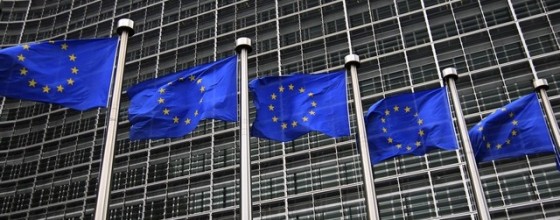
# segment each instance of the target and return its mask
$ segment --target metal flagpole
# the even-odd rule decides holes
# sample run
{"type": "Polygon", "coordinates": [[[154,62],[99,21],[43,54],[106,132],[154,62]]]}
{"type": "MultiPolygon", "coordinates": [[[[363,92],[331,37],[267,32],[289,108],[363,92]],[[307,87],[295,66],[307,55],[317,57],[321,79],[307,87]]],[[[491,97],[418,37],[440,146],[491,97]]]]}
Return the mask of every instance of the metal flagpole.
{"type": "Polygon", "coordinates": [[[538,91],[541,97],[541,100],[544,106],[545,112],[546,113],[548,122],[552,130],[552,132],[554,139],[555,147],[555,151],[556,153],[560,152],[560,133],[556,119],[547,94],[546,91],[549,88],[548,83],[546,79],[535,79],[533,82],[534,89],[538,91]]]}
{"type": "Polygon", "coordinates": [[[241,67],[241,76],[240,74],[241,84],[240,90],[241,96],[241,122],[240,126],[241,140],[241,152],[240,156],[241,182],[240,192],[241,196],[241,203],[240,207],[241,211],[241,220],[248,220],[252,219],[251,185],[251,172],[250,157],[249,114],[248,76],[248,53],[252,51],[251,44],[251,39],[244,37],[236,39],[236,52],[240,55],[241,67]]]}
{"type": "Polygon", "coordinates": [[[97,201],[95,212],[95,219],[98,220],[107,219],[111,185],[111,180],[115,145],[117,130],[118,117],[122,85],[123,74],[128,37],[134,34],[133,26],[134,22],[129,19],[120,19],[118,22],[118,26],[117,31],[120,35],[120,41],[118,57],[112,94],[112,99],[106,136],[105,147],[103,155],[101,171],[99,179],[99,185],[97,201]]]}
{"type": "Polygon", "coordinates": [[[454,68],[447,68],[442,71],[443,78],[446,79],[452,98],[454,110],[459,128],[460,135],[462,142],[468,170],[470,177],[472,187],[477,207],[477,212],[480,220],[490,220],[489,211],[486,202],[486,200],[481,182],[472,146],[470,141],[466,124],[462,111],[459,98],[458,93],[456,86],[455,81],[458,77],[457,70],[454,68]]]}
{"type": "Polygon", "coordinates": [[[369,219],[375,220],[379,219],[378,213],[378,209],[376,201],[375,186],[374,186],[372,170],[367,137],[365,127],[365,122],[364,118],[358,79],[357,74],[357,68],[360,64],[359,56],[354,54],[350,54],[345,57],[345,66],[351,74],[352,85],[356,115],[358,126],[359,143],[364,181],[364,187],[366,193],[365,198],[369,219]]]}

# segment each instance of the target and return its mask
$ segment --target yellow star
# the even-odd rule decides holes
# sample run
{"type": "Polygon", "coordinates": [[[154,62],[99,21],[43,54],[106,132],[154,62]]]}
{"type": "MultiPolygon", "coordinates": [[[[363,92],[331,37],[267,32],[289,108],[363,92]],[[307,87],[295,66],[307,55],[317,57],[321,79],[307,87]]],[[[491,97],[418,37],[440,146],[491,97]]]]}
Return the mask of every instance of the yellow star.
{"type": "Polygon", "coordinates": [[[275,93],[272,93],[271,95],[271,99],[274,100],[276,100],[277,96],[275,93]]]}
{"type": "Polygon", "coordinates": [[[506,139],[506,144],[509,144],[507,145],[511,144],[511,140],[510,139],[506,139]]]}
{"type": "Polygon", "coordinates": [[[44,93],[49,93],[50,89],[48,86],[49,85],[44,85],[46,86],[42,87],[44,93]]]}
{"type": "Polygon", "coordinates": [[[184,124],[188,124],[187,125],[191,123],[191,119],[187,118],[184,122],[186,123],[184,124]]]}
{"type": "Polygon", "coordinates": [[[286,89],[282,86],[279,87],[279,92],[284,92],[284,89],[286,89]]]}
{"type": "Polygon", "coordinates": [[[297,121],[294,121],[291,123],[292,127],[296,127],[297,125],[297,121]]]}
{"type": "Polygon", "coordinates": [[[407,106],[405,107],[405,111],[406,113],[410,112],[411,108],[407,106]]]}
{"type": "Polygon", "coordinates": [[[422,137],[424,134],[425,136],[425,134],[423,130],[419,130],[418,134],[420,134],[418,135],[422,137]]]}
{"type": "Polygon", "coordinates": [[[197,78],[193,75],[190,75],[189,77],[190,81],[193,81],[197,78]]]}
{"type": "Polygon", "coordinates": [[[383,129],[382,127],[383,133],[387,133],[387,128],[383,127],[383,129]]]}
{"type": "Polygon", "coordinates": [[[200,91],[203,92],[205,91],[205,87],[203,86],[201,86],[200,91]]]}
{"type": "Polygon", "coordinates": [[[158,100],[159,105],[160,104],[163,104],[165,100],[166,99],[164,99],[160,97],[158,100]]]}
{"type": "Polygon", "coordinates": [[[486,146],[487,149],[491,149],[491,144],[489,143],[487,143],[486,146]]]}
{"type": "Polygon", "coordinates": [[[173,119],[173,123],[177,124],[178,122],[179,124],[179,119],[176,115],[173,119]]]}
{"type": "Polygon", "coordinates": [[[58,85],[57,87],[57,91],[59,92],[63,92],[64,89],[62,85],[58,85]]]}
{"type": "Polygon", "coordinates": [[[405,148],[409,151],[413,149],[409,146],[408,146],[405,148]]]}
{"type": "Polygon", "coordinates": [[[398,112],[399,110],[399,108],[396,104],[393,108],[395,112],[398,112]]]}
{"type": "Polygon", "coordinates": [[[26,58],[22,55],[24,54],[21,54],[16,57],[18,57],[18,61],[22,61],[22,63],[25,59],[26,58]]]}
{"type": "Polygon", "coordinates": [[[382,123],[385,123],[386,121],[386,119],[385,118],[381,118],[382,123]]]}
{"type": "Polygon", "coordinates": [[[78,74],[79,69],[76,67],[72,67],[74,68],[71,68],[72,73],[74,74],[78,74]]]}
{"type": "Polygon", "coordinates": [[[510,112],[509,115],[510,118],[513,118],[514,117],[514,113],[512,112],[510,112]]]}
{"type": "Polygon", "coordinates": [[[484,128],[482,127],[484,126],[480,126],[478,129],[478,131],[482,132],[484,128]]]}
{"type": "Polygon", "coordinates": [[[308,121],[308,117],[304,116],[302,119],[303,122],[307,122],[308,121]]]}
{"type": "Polygon", "coordinates": [[[270,111],[274,111],[274,107],[271,103],[268,107],[270,111]]]}
{"type": "Polygon", "coordinates": [[[281,126],[282,129],[286,129],[287,128],[287,124],[286,123],[282,123],[281,126]]]}
{"type": "Polygon", "coordinates": [[[390,111],[389,110],[385,110],[385,115],[388,115],[386,116],[390,115],[390,111]]]}
{"type": "Polygon", "coordinates": [[[71,78],[70,78],[68,79],[67,80],[67,84],[69,85],[73,85],[75,81],[71,78]]]}
{"type": "Polygon", "coordinates": [[[314,107],[317,107],[317,103],[314,101],[310,104],[314,107]]]}
{"type": "Polygon", "coordinates": [[[29,86],[31,87],[35,87],[37,83],[33,78],[31,81],[27,81],[29,82],[29,86]]]}
{"type": "Polygon", "coordinates": [[[402,148],[402,144],[398,144],[396,145],[397,149],[401,149],[402,148]]]}
{"type": "Polygon", "coordinates": [[[68,45],[65,43],[64,42],[61,46],[62,51],[63,50],[67,50],[68,49],[68,45]]]}
{"type": "Polygon", "coordinates": [[[194,115],[194,116],[198,116],[199,114],[198,110],[195,110],[194,115]]]}
{"type": "Polygon", "coordinates": [[[29,50],[30,46],[27,44],[23,44],[22,47],[24,50],[29,50]]]}
{"type": "Polygon", "coordinates": [[[513,120],[512,123],[515,127],[516,126],[518,125],[518,121],[517,120],[513,120]]]}
{"type": "Polygon", "coordinates": [[[160,94],[164,94],[165,93],[165,89],[164,88],[160,88],[159,91],[160,94]]]}
{"type": "Polygon", "coordinates": [[[393,143],[393,139],[390,137],[387,139],[388,143],[393,143]]]}
{"type": "Polygon", "coordinates": [[[69,56],[69,60],[72,61],[76,61],[77,57],[73,54],[72,54],[70,55],[69,56]]]}
{"type": "Polygon", "coordinates": [[[415,112],[414,117],[418,117],[419,115],[420,114],[416,113],[415,112]]]}
{"type": "Polygon", "coordinates": [[[418,119],[418,122],[417,120],[418,125],[422,125],[423,123],[423,119],[418,119]]]}
{"type": "Polygon", "coordinates": [[[416,141],[415,145],[418,147],[421,146],[421,142],[420,141],[416,141]]]}
{"type": "Polygon", "coordinates": [[[275,116],[274,115],[272,119],[273,121],[274,122],[278,122],[279,118],[275,116]]]}
{"type": "Polygon", "coordinates": [[[314,95],[315,94],[311,92],[309,93],[308,94],[309,97],[313,97],[314,95]]]}
{"type": "Polygon", "coordinates": [[[501,149],[502,147],[502,145],[501,144],[497,144],[496,147],[496,149],[501,149]]]}
{"type": "Polygon", "coordinates": [[[310,116],[311,115],[315,115],[315,111],[309,111],[310,116]]]}
{"type": "Polygon", "coordinates": [[[516,136],[517,135],[517,131],[515,130],[514,130],[511,132],[512,136],[516,136]]]}
{"type": "Polygon", "coordinates": [[[25,67],[24,67],[20,69],[20,75],[27,75],[28,71],[25,67]]]}
{"type": "Polygon", "coordinates": [[[163,110],[163,114],[165,115],[169,115],[170,111],[170,110],[166,108],[163,110]]]}
{"type": "Polygon", "coordinates": [[[302,86],[299,90],[300,93],[304,93],[305,91],[305,90],[302,86]]]}
{"type": "Polygon", "coordinates": [[[198,79],[197,82],[197,84],[200,84],[202,81],[202,79],[198,79]]]}
{"type": "Polygon", "coordinates": [[[289,85],[289,90],[294,90],[294,85],[292,84],[289,85]]]}

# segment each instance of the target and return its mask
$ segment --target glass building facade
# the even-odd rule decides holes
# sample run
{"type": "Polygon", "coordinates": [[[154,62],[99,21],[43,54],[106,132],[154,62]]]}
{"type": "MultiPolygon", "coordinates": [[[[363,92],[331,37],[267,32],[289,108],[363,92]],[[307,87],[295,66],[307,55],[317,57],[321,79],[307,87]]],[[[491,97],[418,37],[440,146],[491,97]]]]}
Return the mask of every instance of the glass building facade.
{"type": "MultiPolygon", "coordinates": [[[[56,39],[77,39],[115,36],[117,19],[129,18],[135,21],[135,35],[129,39],[124,78],[124,90],[141,81],[235,54],[235,40],[241,36],[253,39],[253,52],[249,54],[249,77],[343,69],[344,56],[354,52],[363,60],[358,72],[363,106],[367,108],[385,96],[442,86],[440,71],[446,67],[456,67],[459,73],[458,88],[465,120],[471,126],[496,109],[523,95],[533,92],[532,80],[535,76],[549,80],[548,94],[555,112],[560,113],[560,0],[280,0],[276,1],[258,0],[64,0],[58,1],[36,0],[5,1],[0,2],[0,46],[6,47],[28,42],[56,39]]],[[[81,112],[54,105],[0,97],[0,219],[92,219],[94,211],[106,126],[107,109],[97,109],[81,112]]],[[[128,138],[129,123],[127,119],[128,97],[123,93],[120,110],[109,214],[111,219],[239,219],[240,189],[239,124],[212,120],[202,121],[195,131],[181,138],[131,142],[128,138]]],[[[251,138],[253,219],[366,219],[360,158],[356,145],[356,115],[349,95],[352,137],[333,139],[319,133],[310,133],[294,141],[283,143],[251,138]]],[[[436,151],[422,157],[406,156],[388,160],[373,167],[379,214],[382,219],[476,219],[476,208],[462,151],[436,151]]],[[[479,164],[479,171],[492,219],[558,219],[560,215],[560,173],[555,167],[553,155],[534,155],[479,164]]],[[[255,111],[251,106],[251,122],[255,111]]]]}

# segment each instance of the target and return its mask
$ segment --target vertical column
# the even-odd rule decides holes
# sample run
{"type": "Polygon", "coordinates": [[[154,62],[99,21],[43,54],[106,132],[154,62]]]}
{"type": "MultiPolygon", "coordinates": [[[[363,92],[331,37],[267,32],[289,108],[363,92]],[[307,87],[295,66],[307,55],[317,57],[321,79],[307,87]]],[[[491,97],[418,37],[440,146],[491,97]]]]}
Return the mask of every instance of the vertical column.
{"type": "Polygon", "coordinates": [[[468,170],[474,195],[478,215],[480,220],[490,220],[490,217],[487,205],[476,162],[472,146],[468,134],[466,123],[464,119],[456,86],[455,81],[458,77],[457,70],[454,68],[447,68],[442,71],[443,77],[447,82],[453,103],[456,118],[459,128],[458,128],[462,142],[468,170]]]}
{"type": "MultiPolygon", "coordinates": [[[[546,79],[536,79],[533,81],[533,85],[536,91],[540,94],[542,103],[544,106],[546,116],[547,114],[547,119],[552,131],[552,136],[554,137],[555,149],[555,153],[557,154],[560,152],[560,134],[557,122],[552,108],[548,97],[546,91],[549,88],[548,83],[546,79]]],[[[559,155],[554,155],[557,159],[559,155]]]]}
{"type": "Polygon", "coordinates": [[[354,97],[354,103],[358,127],[359,145],[361,158],[365,192],[366,193],[365,198],[369,219],[375,220],[379,219],[378,212],[378,206],[377,208],[375,189],[373,179],[373,175],[369,153],[369,149],[365,125],[361,100],[361,96],[357,74],[357,68],[360,64],[359,55],[351,54],[345,57],[345,66],[351,75],[353,93],[354,97]]]}
{"type": "Polygon", "coordinates": [[[111,180],[113,163],[118,121],[118,116],[119,110],[123,76],[128,37],[134,34],[133,26],[134,22],[129,19],[120,19],[118,22],[118,26],[117,31],[120,35],[120,40],[118,57],[112,94],[112,99],[109,114],[109,119],[106,132],[106,138],[102,161],[102,165],[99,180],[99,184],[97,202],[95,212],[95,219],[98,220],[107,219],[111,186],[111,180]]]}
{"type": "Polygon", "coordinates": [[[241,211],[241,220],[248,220],[252,219],[251,185],[251,170],[250,157],[249,114],[248,76],[248,54],[251,50],[251,39],[243,37],[236,40],[236,50],[239,55],[241,63],[240,70],[240,78],[241,84],[240,88],[241,104],[240,133],[241,151],[240,155],[241,185],[240,189],[241,199],[241,203],[240,207],[241,211]]]}

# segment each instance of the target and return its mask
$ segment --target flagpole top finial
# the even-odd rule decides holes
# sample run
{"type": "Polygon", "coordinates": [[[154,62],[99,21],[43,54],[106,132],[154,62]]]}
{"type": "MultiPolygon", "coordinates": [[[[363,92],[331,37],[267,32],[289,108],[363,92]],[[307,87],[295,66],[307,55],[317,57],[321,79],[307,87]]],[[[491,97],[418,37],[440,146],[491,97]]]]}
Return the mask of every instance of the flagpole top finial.
{"type": "Polygon", "coordinates": [[[348,68],[352,65],[356,65],[354,66],[358,67],[360,66],[360,59],[358,55],[354,54],[350,54],[346,56],[345,57],[345,67],[348,68]]]}
{"type": "Polygon", "coordinates": [[[246,37],[241,37],[236,40],[236,50],[238,53],[243,49],[247,49],[247,51],[249,54],[252,50],[251,43],[251,39],[246,37]]]}
{"type": "Polygon", "coordinates": [[[444,79],[450,78],[450,77],[455,79],[459,78],[458,77],[457,69],[452,67],[449,67],[442,70],[442,75],[444,79]]]}
{"type": "Polygon", "coordinates": [[[537,90],[541,89],[548,90],[549,86],[548,87],[548,83],[546,79],[537,79],[533,80],[533,85],[536,91],[537,90]]]}
{"type": "Polygon", "coordinates": [[[130,19],[123,18],[125,19],[120,19],[118,22],[117,33],[120,34],[124,31],[126,30],[128,33],[129,37],[135,34],[133,27],[135,22],[130,19]]]}

